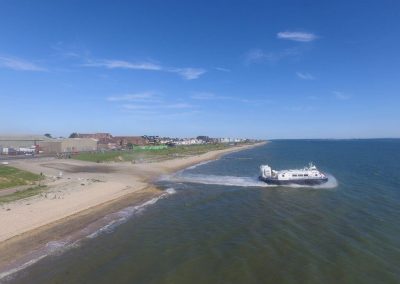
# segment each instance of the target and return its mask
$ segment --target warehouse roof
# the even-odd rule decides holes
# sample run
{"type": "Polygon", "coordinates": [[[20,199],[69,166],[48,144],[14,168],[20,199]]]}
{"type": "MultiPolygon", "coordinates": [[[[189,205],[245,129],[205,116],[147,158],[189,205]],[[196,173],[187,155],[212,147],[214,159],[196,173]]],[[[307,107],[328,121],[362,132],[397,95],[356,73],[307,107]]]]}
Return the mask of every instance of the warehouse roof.
{"type": "Polygon", "coordinates": [[[43,135],[0,135],[0,141],[40,141],[49,141],[54,140],[43,135]]]}

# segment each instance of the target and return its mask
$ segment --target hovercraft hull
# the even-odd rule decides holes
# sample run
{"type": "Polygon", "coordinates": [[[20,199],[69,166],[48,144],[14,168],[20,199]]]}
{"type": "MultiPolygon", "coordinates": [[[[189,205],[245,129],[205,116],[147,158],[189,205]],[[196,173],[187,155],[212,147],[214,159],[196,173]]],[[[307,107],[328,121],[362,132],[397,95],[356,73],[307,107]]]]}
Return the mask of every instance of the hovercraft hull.
{"type": "Polygon", "coordinates": [[[265,178],[261,176],[258,178],[262,181],[266,182],[267,184],[280,185],[290,185],[294,184],[301,185],[319,185],[327,182],[328,180],[328,178],[313,179],[297,179],[285,180],[281,180],[274,178],[265,178]]]}

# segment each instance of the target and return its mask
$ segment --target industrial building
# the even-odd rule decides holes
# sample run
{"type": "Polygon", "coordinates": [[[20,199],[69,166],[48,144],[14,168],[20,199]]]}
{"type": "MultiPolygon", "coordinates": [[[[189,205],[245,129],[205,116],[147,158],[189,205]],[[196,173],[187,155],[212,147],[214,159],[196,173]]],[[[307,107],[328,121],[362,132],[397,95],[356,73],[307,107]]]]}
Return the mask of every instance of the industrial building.
{"type": "Polygon", "coordinates": [[[45,154],[64,153],[74,153],[78,152],[97,151],[97,140],[90,138],[68,138],[66,139],[54,139],[50,141],[42,141],[38,143],[40,152],[45,154]]]}
{"type": "Polygon", "coordinates": [[[51,140],[51,139],[45,136],[39,135],[14,135],[12,136],[0,136],[0,147],[3,148],[28,148],[36,146],[39,142],[51,140]]]}
{"type": "Polygon", "coordinates": [[[112,139],[113,136],[109,133],[77,133],[77,137],[75,138],[91,138],[96,139],[100,141],[103,140],[112,139]]]}
{"type": "Polygon", "coordinates": [[[52,140],[46,136],[36,135],[8,135],[6,136],[0,136],[0,155],[21,155],[29,153],[30,154],[37,152],[38,144],[45,141],[52,140]]]}

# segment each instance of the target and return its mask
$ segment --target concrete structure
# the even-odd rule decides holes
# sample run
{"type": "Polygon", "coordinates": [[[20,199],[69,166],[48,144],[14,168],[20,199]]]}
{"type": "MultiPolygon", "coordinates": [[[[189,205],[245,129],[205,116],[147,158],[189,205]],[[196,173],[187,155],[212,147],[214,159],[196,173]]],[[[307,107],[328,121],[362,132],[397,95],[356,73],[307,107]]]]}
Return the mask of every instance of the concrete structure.
{"type": "Polygon", "coordinates": [[[97,151],[97,140],[90,138],[69,138],[67,139],[54,139],[51,141],[47,141],[39,142],[39,150],[46,154],[59,153],[71,153],[76,152],[97,151]]]}

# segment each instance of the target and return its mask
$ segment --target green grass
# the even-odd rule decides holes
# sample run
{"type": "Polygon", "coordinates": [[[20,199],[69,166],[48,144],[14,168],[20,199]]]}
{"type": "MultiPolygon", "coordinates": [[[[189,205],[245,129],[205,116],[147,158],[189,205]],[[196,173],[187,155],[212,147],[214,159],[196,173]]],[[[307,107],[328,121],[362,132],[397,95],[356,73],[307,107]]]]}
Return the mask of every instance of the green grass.
{"type": "Polygon", "coordinates": [[[102,152],[94,153],[81,153],[73,156],[74,159],[101,163],[101,162],[122,161],[158,161],[176,157],[190,156],[195,155],[202,154],[211,151],[224,149],[232,147],[231,145],[223,144],[205,144],[203,145],[194,145],[182,146],[170,147],[165,149],[155,150],[142,150],[138,149],[122,151],[112,151],[101,153],[102,152]]]}
{"type": "Polygon", "coordinates": [[[46,186],[36,186],[22,191],[18,191],[12,194],[4,196],[0,196],[0,204],[8,203],[11,202],[26,198],[40,194],[41,192],[45,190],[46,186]]]}
{"type": "Polygon", "coordinates": [[[42,178],[41,176],[36,174],[21,170],[18,169],[13,167],[2,165],[0,165],[0,190],[6,188],[25,185],[33,184],[37,181],[41,180],[42,178]]]}

